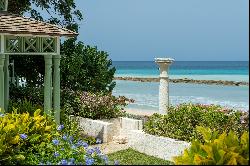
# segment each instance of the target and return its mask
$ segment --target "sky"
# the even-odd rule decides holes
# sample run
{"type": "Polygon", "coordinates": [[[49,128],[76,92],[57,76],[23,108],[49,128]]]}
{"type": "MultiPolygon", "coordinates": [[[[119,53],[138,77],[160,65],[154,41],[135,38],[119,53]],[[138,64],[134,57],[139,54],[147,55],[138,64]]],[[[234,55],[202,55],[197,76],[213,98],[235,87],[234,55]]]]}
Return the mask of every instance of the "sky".
{"type": "Polygon", "coordinates": [[[118,60],[139,61],[143,60],[150,61],[157,57],[170,57],[180,61],[183,60],[193,61],[206,60],[218,61],[225,60],[233,61],[240,60],[248,60],[249,50],[248,44],[249,44],[249,0],[76,0],[77,7],[83,12],[84,19],[80,24],[80,32],[79,39],[86,44],[96,46],[101,50],[107,51],[111,59],[116,61],[118,60]]]}
{"type": "Polygon", "coordinates": [[[114,61],[152,61],[157,57],[169,57],[179,61],[249,61],[249,1],[247,0],[76,0],[77,8],[81,10],[85,19],[80,22],[80,31],[79,39],[88,45],[97,46],[98,49],[108,52],[110,58],[114,61]]]}

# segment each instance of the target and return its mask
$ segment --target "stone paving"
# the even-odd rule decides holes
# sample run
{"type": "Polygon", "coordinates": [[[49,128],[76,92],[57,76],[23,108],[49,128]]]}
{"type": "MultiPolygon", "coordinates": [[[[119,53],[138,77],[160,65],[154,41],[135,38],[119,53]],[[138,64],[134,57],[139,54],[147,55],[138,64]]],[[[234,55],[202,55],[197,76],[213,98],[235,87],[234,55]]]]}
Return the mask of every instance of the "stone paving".
{"type": "Polygon", "coordinates": [[[99,147],[101,151],[105,154],[108,154],[116,152],[122,150],[128,149],[129,147],[127,143],[125,144],[121,144],[114,142],[108,142],[110,143],[105,143],[91,146],[89,146],[93,148],[95,147],[99,147]]]}

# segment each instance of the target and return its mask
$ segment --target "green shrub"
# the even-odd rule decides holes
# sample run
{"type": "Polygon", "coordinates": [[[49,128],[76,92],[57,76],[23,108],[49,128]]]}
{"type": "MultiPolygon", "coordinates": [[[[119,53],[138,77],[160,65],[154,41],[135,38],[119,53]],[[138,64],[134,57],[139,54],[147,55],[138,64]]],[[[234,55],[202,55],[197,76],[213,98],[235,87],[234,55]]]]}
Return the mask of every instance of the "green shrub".
{"type": "Polygon", "coordinates": [[[34,116],[32,116],[28,113],[18,114],[16,110],[13,113],[1,114],[0,119],[0,159],[1,159],[0,163],[10,164],[14,164],[19,161],[25,160],[25,156],[29,153],[34,153],[40,149],[43,145],[51,141],[53,136],[56,135],[56,125],[48,116],[44,115],[44,116],[40,115],[40,110],[35,111],[34,116]],[[27,138],[25,137],[29,138],[25,141],[23,141],[27,138]]]}
{"type": "Polygon", "coordinates": [[[44,93],[43,88],[35,87],[17,87],[12,84],[11,83],[10,90],[10,98],[11,102],[15,103],[19,103],[25,100],[26,100],[34,104],[34,105],[38,105],[39,107],[43,107],[44,97],[44,93]]]}
{"type": "Polygon", "coordinates": [[[25,98],[24,100],[20,100],[16,102],[12,102],[12,101],[11,99],[9,103],[9,107],[8,111],[10,112],[14,110],[12,109],[16,109],[17,111],[17,113],[28,113],[32,115],[34,114],[34,110],[38,109],[43,110],[43,107],[41,105],[37,104],[33,104],[33,103],[29,101],[25,98]]]}
{"type": "Polygon", "coordinates": [[[61,61],[61,85],[63,89],[68,88],[71,90],[77,91],[100,92],[111,92],[115,86],[115,82],[113,80],[116,69],[112,65],[112,60],[108,59],[108,54],[104,51],[100,51],[95,47],[85,45],[81,42],[71,41],[73,40],[67,40],[62,44],[61,51],[63,55],[61,61]]]}
{"type": "Polygon", "coordinates": [[[118,97],[112,96],[112,94],[108,94],[104,95],[100,93],[96,94],[88,92],[81,92],[67,91],[67,93],[63,92],[66,97],[63,98],[65,99],[64,112],[63,114],[68,115],[80,116],[85,118],[98,119],[106,119],[115,118],[123,115],[123,109],[127,104],[130,100],[122,96],[118,97]]]}
{"type": "Polygon", "coordinates": [[[212,105],[206,106],[208,105],[192,104],[183,104],[176,107],[170,107],[168,110],[168,114],[164,115],[156,114],[152,115],[144,125],[144,131],[150,134],[168,137],[172,138],[186,141],[190,141],[196,138],[202,138],[195,130],[196,126],[202,126],[217,130],[221,133],[224,131],[234,130],[239,136],[248,129],[248,116],[243,113],[231,110],[224,109],[219,106],[212,105]],[[245,122],[242,124],[244,116],[245,122]]]}
{"type": "Polygon", "coordinates": [[[61,123],[65,125],[64,126],[65,130],[63,131],[67,131],[67,135],[71,135],[72,136],[75,138],[81,138],[82,140],[90,145],[92,145],[96,144],[98,138],[93,137],[88,135],[80,128],[79,127],[79,122],[77,122],[74,118],[73,122],[68,115],[64,114],[64,111],[61,111],[61,123]]]}
{"type": "Polygon", "coordinates": [[[174,160],[176,165],[248,165],[249,157],[249,132],[244,132],[239,139],[235,132],[231,131],[227,134],[226,131],[219,135],[219,131],[213,131],[209,128],[197,127],[197,131],[202,134],[204,142],[205,143],[201,143],[198,139],[193,141],[190,148],[185,150],[183,155],[174,158],[174,160]]]}
{"type": "Polygon", "coordinates": [[[107,156],[103,155],[98,147],[94,148],[89,148],[89,144],[83,140],[74,136],[70,135],[70,134],[65,134],[65,130],[67,133],[67,129],[63,127],[65,126],[64,125],[60,125],[56,130],[60,133],[55,137],[53,137],[53,139],[50,143],[46,144],[36,153],[29,153],[27,156],[27,160],[30,162],[27,164],[31,164],[52,165],[98,165],[103,165],[107,163],[108,163],[108,161],[107,156]]]}
{"type": "Polygon", "coordinates": [[[102,154],[99,148],[90,149],[88,143],[84,140],[93,141],[92,137],[82,139],[78,130],[74,125],[69,126],[65,125],[61,125],[57,126],[54,120],[50,116],[42,115],[40,110],[35,111],[34,115],[32,116],[28,113],[18,114],[16,110],[14,112],[5,114],[0,113],[0,163],[5,165],[8,164],[26,164],[30,165],[47,164],[81,164],[103,164],[107,162],[107,157],[102,154]]]}

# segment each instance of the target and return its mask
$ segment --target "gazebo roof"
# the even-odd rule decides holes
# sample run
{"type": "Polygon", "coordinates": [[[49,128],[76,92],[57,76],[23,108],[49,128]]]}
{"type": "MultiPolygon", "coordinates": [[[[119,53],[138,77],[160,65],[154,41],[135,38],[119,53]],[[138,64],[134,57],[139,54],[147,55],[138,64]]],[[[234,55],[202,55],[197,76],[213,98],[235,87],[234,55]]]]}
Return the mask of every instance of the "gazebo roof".
{"type": "Polygon", "coordinates": [[[6,34],[21,35],[39,35],[58,36],[62,36],[73,37],[77,35],[78,35],[78,33],[71,31],[67,29],[58,27],[58,26],[40,21],[35,20],[33,19],[27,18],[13,14],[6,12],[1,11],[0,14],[0,33],[6,34]]]}

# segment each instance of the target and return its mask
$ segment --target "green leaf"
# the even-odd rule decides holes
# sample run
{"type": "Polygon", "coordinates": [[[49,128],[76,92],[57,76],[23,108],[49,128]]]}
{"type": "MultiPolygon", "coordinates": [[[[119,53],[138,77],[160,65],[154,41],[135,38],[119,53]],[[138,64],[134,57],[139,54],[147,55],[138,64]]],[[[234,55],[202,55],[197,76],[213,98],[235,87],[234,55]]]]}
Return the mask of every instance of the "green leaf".
{"type": "Polygon", "coordinates": [[[202,134],[203,138],[206,142],[210,142],[210,141],[212,137],[212,133],[210,128],[203,127],[199,126],[197,126],[196,129],[198,132],[202,134]]]}

